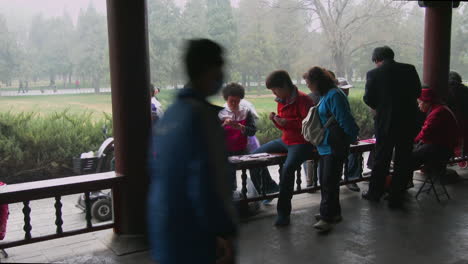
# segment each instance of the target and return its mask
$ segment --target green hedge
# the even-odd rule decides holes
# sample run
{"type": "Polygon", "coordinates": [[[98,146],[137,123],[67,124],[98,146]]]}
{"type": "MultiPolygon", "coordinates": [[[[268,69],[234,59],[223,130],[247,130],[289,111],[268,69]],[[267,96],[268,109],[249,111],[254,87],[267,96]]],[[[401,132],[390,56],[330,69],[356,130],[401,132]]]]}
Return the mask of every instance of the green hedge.
{"type": "MultiPolygon", "coordinates": [[[[9,112],[0,113],[0,180],[9,183],[13,183],[69,176],[73,175],[72,166],[72,160],[83,152],[96,151],[104,140],[112,134],[112,126],[111,117],[105,114],[100,120],[92,117],[93,113],[74,114],[65,111],[44,116],[34,113],[23,113],[17,114],[9,112]],[[106,135],[103,131],[104,126],[109,127],[106,135]]],[[[353,114],[360,128],[360,138],[369,138],[373,132],[373,120],[369,109],[359,98],[349,98],[353,114]]],[[[256,135],[262,144],[280,137],[282,132],[275,127],[268,118],[268,113],[261,113],[257,123],[258,131],[256,135]]]]}
{"type": "Polygon", "coordinates": [[[24,113],[16,114],[9,112],[0,114],[0,180],[9,183],[13,183],[74,175],[72,169],[72,159],[84,152],[95,151],[107,136],[111,135],[112,129],[110,116],[106,115],[98,121],[91,117],[92,113],[88,112],[81,114],[72,114],[65,111],[51,115],[43,116],[34,113],[24,113]],[[103,128],[108,126],[108,135],[104,135],[103,128]]]}
{"type": "MultiPolygon", "coordinates": [[[[364,104],[360,98],[356,98],[350,97],[349,99],[351,110],[356,121],[360,129],[359,137],[363,139],[366,138],[370,138],[373,134],[373,120],[371,112],[368,106],[364,104]]],[[[258,121],[257,122],[257,133],[256,135],[262,145],[274,139],[281,137],[281,131],[275,127],[268,117],[269,113],[261,113],[258,121]]]]}

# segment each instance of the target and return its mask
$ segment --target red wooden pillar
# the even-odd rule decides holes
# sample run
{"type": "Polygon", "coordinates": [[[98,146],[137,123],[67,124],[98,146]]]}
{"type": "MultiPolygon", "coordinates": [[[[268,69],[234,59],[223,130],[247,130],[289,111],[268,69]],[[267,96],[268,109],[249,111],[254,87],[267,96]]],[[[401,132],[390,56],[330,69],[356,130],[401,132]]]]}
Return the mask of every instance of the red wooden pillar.
{"type": "Polygon", "coordinates": [[[107,0],[107,11],[112,97],[113,128],[115,147],[116,173],[124,176],[124,182],[118,189],[114,190],[114,213],[115,227],[114,231],[118,234],[144,234],[145,230],[147,185],[149,181],[146,170],[147,164],[148,143],[150,134],[151,123],[150,118],[150,103],[149,86],[150,82],[147,25],[146,0],[107,0]]]}
{"type": "Polygon", "coordinates": [[[450,68],[451,27],[452,15],[452,9],[453,3],[450,1],[423,1],[427,2],[425,16],[424,45],[424,51],[423,82],[435,90],[440,97],[445,99],[447,95],[448,83],[448,75],[450,68]]]}

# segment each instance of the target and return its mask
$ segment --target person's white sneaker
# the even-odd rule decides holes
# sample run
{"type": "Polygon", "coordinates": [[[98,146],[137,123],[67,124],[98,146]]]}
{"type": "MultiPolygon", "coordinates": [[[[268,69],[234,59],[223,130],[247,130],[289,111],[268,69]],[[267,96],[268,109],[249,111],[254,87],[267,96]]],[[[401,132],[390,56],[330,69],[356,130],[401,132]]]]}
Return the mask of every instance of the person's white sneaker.
{"type": "MultiPolygon", "coordinates": [[[[338,223],[342,221],[343,219],[341,215],[340,215],[333,217],[331,220],[332,223],[338,223]]],[[[315,217],[316,221],[318,221],[322,220],[322,216],[319,214],[317,214],[313,217],[315,217]]]]}
{"type": "Polygon", "coordinates": [[[314,228],[318,230],[320,232],[324,232],[328,231],[332,229],[332,224],[323,220],[319,220],[314,226],[314,228]]]}

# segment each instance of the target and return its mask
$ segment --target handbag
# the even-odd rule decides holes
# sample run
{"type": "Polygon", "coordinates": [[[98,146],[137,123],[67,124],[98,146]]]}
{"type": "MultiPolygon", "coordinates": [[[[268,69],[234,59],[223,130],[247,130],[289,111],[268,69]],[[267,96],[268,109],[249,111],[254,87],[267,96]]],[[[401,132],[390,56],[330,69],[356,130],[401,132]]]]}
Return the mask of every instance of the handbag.
{"type": "Polygon", "coordinates": [[[335,116],[332,114],[331,116],[323,126],[320,119],[320,118],[318,109],[322,101],[321,99],[317,105],[310,108],[308,113],[302,122],[302,130],[301,132],[305,140],[316,146],[321,144],[324,139],[325,132],[327,128],[331,126],[331,125],[335,120],[335,116]]]}

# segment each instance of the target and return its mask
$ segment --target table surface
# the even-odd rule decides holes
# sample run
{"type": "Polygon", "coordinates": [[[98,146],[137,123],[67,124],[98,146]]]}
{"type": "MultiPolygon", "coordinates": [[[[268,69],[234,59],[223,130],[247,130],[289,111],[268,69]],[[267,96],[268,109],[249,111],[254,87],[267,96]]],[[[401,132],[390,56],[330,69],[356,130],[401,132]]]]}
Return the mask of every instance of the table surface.
{"type": "MultiPolygon", "coordinates": [[[[229,157],[229,161],[238,169],[254,168],[255,167],[264,166],[275,165],[283,163],[286,158],[287,153],[260,153],[258,154],[253,154],[234,156],[229,157]]],[[[368,140],[360,141],[356,144],[350,145],[350,153],[358,153],[367,152],[373,150],[375,143],[368,142],[368,140]]]]}

